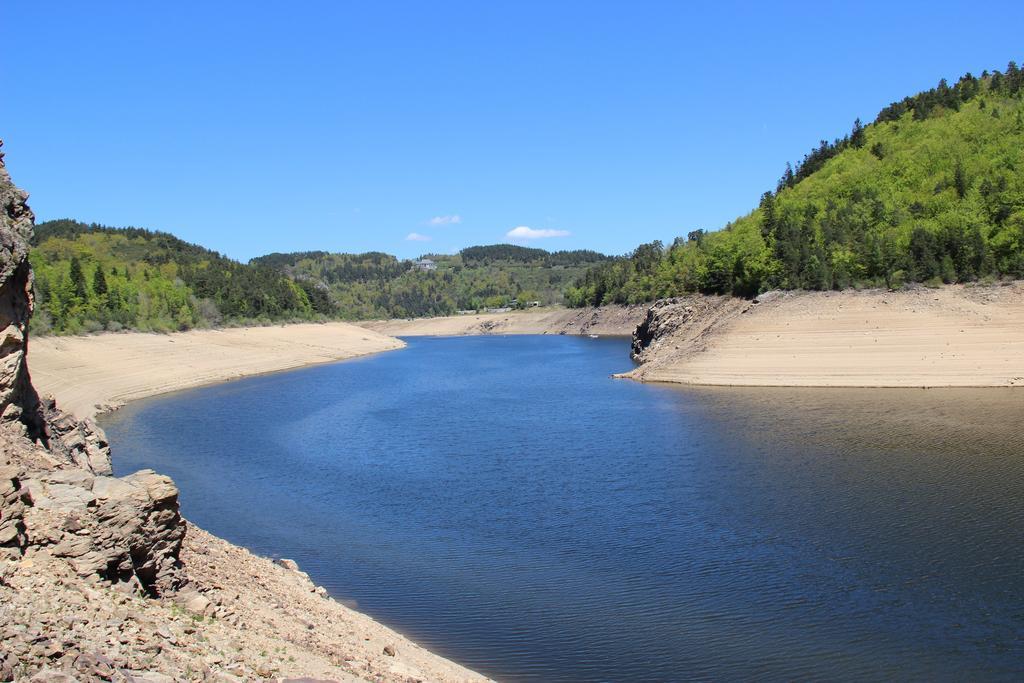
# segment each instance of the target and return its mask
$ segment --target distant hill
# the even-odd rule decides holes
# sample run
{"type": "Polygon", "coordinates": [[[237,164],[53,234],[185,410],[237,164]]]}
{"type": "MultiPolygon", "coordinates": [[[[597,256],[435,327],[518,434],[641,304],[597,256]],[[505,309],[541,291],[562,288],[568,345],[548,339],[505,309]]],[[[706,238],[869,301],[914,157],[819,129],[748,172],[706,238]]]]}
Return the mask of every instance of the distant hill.
{"type": "Polygon", "coordinates": [[[305,290],[318,292],[330,302],[332,314],[348,319],[416,317],[451,314],[458,310],[472,310],[538,301],[544,304],[564,304],[564,290],[591,266],[608,261],[610,257],[591,251],[549,251],[506,244],[469,247],[454,255],[428,254],[424,258],[431,262],[419,264],[377,252],[361,254],[335,254],[318,251],[268,255],[251,260],[251,264],[274,268],[301,284],[305,290]]]}
{"type": "Polygon", "coordinates": [[[776,187],[762,195],[758,208],[717,232],[693,230],[667,247],[659,242],[639,246],[629,259],[595,265],[568,290],[567,299],[576,306],[610,303],[637,303],[689,292],[722,293],[749,296],[774,288],[823,290],[868,286],[896,287],[908,282],[966,282],[985,278],[1024,277],[1024,72],[1012,61],[1004,72],[963,75],[953,86],[942,80],[937,87],[896,102],[882,110],[869,126],[856,121],[850,134],[833,142],[821,141],[795,168],[788,164],[776,187]]]}
{"type": "Polygon", "coordinates": [[[338,254],[319,251],[265,255],[244,264],[169,234],[138,228],[116,228],[64,219],[37,224],[30,257],[34,269],[37,313],[33,320],[34,333],[76,333],[103,330],[169,331],[211,326],[317,319],[355,319],[442,315],[465,309],[505,306],[513,302],[563,303],[563,291],[589,267],[609,258],[592,251],[550,252],[511,245],[470,247],[455,255],[431,255],[429,267],[382,253],[338,254]]]}
{"type": "Polygon", "coordinates": [[[499,244],[488,246],[476,246],[463,249],[459,253],[466,266],[478,266],[502,262],[527,264],[544,267],[569,267],[592,264],[609,260],[611,258],[592,250],[579,250],[550,252],[537,248],[531,248],[508,244],[499,244]]]}

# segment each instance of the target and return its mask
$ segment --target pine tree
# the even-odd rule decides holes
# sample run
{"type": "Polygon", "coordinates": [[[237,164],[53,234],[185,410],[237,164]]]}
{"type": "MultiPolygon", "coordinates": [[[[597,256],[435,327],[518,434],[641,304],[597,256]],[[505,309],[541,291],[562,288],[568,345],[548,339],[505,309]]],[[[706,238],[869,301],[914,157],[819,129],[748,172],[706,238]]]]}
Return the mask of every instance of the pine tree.
{"type": "Polygon", "coordinates": [[[86,286],[86,279],[79,260],[77,257],[72,257],[70,265],[70,279],[72,286],[73,294],[81,300],[84,301],[88,298],[86,286]]]}
{"type": "Polygon", "coordinates": [[[796,183],[795,176],[791,163],[787,162],[785,171],[778,183],[776,192],[780,192],[784,189],[793,187],[796,183]]]}
{"type": "Polygon", "coordinates": [[[770,192],[765,192],[762,196],[760,206],[762,211],[761,222],[761,236],[767,241],[770,236],[775,233],[776,227],[775,214],[774,207],[775,209],[774,195],[770,192]]]}
{"type": "Polygon", "coordinates": [[[968,181],[961,161],[958,159],[954,171],[954,185],[958,196],[961,200],[965,197],[968,189],[968,181]]]}
{"type": "Polygon", "coordinates": [[[92,286],[94,294],[98,296],[105,295],[108,291],[108,286],[101,266],[98,264],[94,274],[92,286]]]}
{"type": "Polygon", "coordinates": [[[1021,88],[1022,73],[1015,61],[1010,61],[1005,75],[1006,87],[1010,94],[1015,94],[1021,88]]]}
{"type": "Polygon", "coordinates": [[[854,148],[862,148],[866,141],[864,126],[859,118],[856,118],[854,123],[852,132],[850,138],[850,142],[854,148]]]}

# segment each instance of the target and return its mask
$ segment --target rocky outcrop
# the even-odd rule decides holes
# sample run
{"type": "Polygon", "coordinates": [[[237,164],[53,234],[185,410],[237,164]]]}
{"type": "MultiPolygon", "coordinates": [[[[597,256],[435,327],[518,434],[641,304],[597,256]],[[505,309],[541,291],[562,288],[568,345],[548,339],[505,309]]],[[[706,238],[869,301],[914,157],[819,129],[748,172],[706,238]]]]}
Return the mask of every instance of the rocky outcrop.
{"type": "Polygon", "coordinates": [[[712,330],[735,314],[745,312],[753,302],[733,297],[701,295],[671,298],[657,301],[649,308],[643,320],[635,329],[632,340],[631,355],[634,360],[643,363],[651,361],[658,351],[671,339],[671,344],[675,350],[698,350],[702,342],[712,330]]]}
{"type": "Polygon", "coordinates": [[[112,477],[109,446],[101,429],[91,420],[82,421],[58,409],[52,397],[42,402],[33,388],[28,368],[29,322],[33,310],[32,272],[27,258],[34,217],[26,202],[28,195],[13,185],[0,152],[0,325],[3,329],[0,341],[0,561],[45,555],[66,561],[80,577],[93,577],[136,592],[158,595],[175,590],[183,582],[179,557],[186,526],[178,511],[178,493],[171,479],[146,470],[120,479],[112,477]]]}
{"type": "Polygon", "coordinates": [[[651,305],[643,319],[632,334],[631,357],[641,366],[633,371],[618,376],[642,380],[647,379],[649,374],[664,364],[676,362],[704,351],[713,339],[715,334],[737,315],[744,313],[757,303],[736,297],[693,294],[688,296],[660,300],[651,305]]]}
{"type": "Polygon", "coordinates": [[[15,433],[23,433],[32,438],[43,437],[43,422],[38,397],[31,384],[26,361],[28,342],[28,325],[33,306],[32,287],[34,278],[27,258],[34,217],[27,205],[27,194],[12,184],[0,150],[0,330],[0,423],[9,431],[13,426],[15,433]]]}
{"type": "Polygon", "coordinates": [[[50,396],[42,401],[42,413],[45,424],[46,437],[50,451],[61,458],[64,462],[98,475],[112,475],[109,446],[104,433],[92,419],[79,419],[69,413],[57,409],[55,400],[50,396]]]}
{"type": "Polygon", "coordinates": [[[695,312],[694,307],[685,305],[677,298],[672,298],[657,301],[649,308],[643,320],[636,328],[632,336],[631,356],[634,360],[641,361],[644,353],[655,341],[674,332],[691,319],[695,312]]]}
{"type": "Polygon", "coordinates": [[[0,561],[20,556],[27,542],[24,515],[26,508],[31,502],[27,490],[21,484],[20,473],[17,467],[8,464],[0,467],[0,561]]]}
{"type": "Polygon", "coordinates": [[[171,479],[146,469],[123,478],[93,475],[86,470],[75,468],[31,474],[22,483],[28,491],[33,505],[25,511],[26,532],[35,552],[44,552],[67,561],[80,577],[96,576],[130,591],[155,595],[167,594],[181,586],[182,576],[178,559],[186,527],[178,512],[178,492],[171,479]]]}

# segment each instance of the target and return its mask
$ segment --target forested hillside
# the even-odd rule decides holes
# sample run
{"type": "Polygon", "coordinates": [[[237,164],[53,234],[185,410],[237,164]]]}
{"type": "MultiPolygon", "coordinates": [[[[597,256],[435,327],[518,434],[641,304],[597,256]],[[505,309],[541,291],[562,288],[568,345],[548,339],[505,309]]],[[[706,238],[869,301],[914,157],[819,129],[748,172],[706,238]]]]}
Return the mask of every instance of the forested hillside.
{"type": "Polygon", "coordinates": [[[374,252],[363,254],[335,254],[323,252],[305,252],[290,254],[273,254],[255,259],[251,263],[278,269],[301,285],[318,311],[347,319],[394,318],[451,314],[458,310],[473,310],[510,305],[514,300],[521,307],[535,300],[545,305],[564,303],[564,290],[592,265],[608,260],[606,256],[590,251],[568,251],[554,252],[512,245],[492,245],[466,248],[454,255],[427,255],[432,267],[416,267],[412,262],[399,260],[390,255],[374,252]]]}
{"type": "Polygon", "coordinates": [[[460,310],[504,306],[517,302],[563,303],[563,291],[589,267],[608,258],[592,251],[550,252],[511,245],[473,247],[455,255],[433,255],[431,269],[418,269],[413,262],[382,253],[346,254],[311,252],[266,255],[243,264],[169,234],[136,228],[113,228],[66,219],[38,224],[30,257],[34,269],[37,313],[33,321],[34,333],[76,333],[106,330],[167,331],[232,324],[248,324],[311,319],[355,319],[442,315],[460,310]]]}
{"type": "Polygon", "coordinates": [[[61,219],[37,225],[30,258],[35,274],[36,313],[32,322],[34,333],[71,333],[128,328],[146,331],[165,331],[214,326],[230,322],[238,323],[311,318],[315,312],[303,287],[271,268],[242,264],[168,234],[135,228],[121,229],[61,219]]]}
{"type": "Polygon", "coordinates": [[[897,287],[907,282],[934,284],[1003,277],[1024,277],[1024,73],[1012,61],[1004,73],[966,74],[951,86],[943,79],[937,87],[884,108],[870,126],[856,121],[850,134],[832,142],[822,141],[794,168],[788,164],[776,187],[762,195],[758,208],[719,231],[693,230],[667,247],[659,242],[642,245],[627,259],[603,263],[587,271],[566,293],[571,306],[642,302],[689,292],[724,293],[748,297],[772,288],[834,289],[868,286],[897,287]]]}

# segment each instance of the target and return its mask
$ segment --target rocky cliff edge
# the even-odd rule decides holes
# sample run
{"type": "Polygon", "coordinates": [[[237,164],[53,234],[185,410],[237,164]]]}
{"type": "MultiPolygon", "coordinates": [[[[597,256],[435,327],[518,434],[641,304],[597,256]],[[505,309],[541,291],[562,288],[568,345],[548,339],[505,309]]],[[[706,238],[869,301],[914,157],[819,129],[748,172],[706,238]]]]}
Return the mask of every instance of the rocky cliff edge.
{"type": "MultiPolygon", "coordinates": [[[[178,589],[182,581],[178,559],[186,527],[178,512],[178,491],[170,479],[147,470],[122,478],[111,477],[110,450],[102,431],[91,420],[80,421],[58,410],[53,399],[41,401],[32,385],[28,365],[29,322],[33,309],[32,272],[27,258],[34,217],[26,202],[27,194],[13,185],[0,152],[0,324],[4,328],[0,345],[0,561],[5,563],[42,552],[65,560],[82,576],[96,576],[130,590],[157,595],[178,589]]],[[[4,574],[4,565],[0,565],[0,581],[4,574]]]]}

